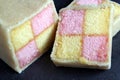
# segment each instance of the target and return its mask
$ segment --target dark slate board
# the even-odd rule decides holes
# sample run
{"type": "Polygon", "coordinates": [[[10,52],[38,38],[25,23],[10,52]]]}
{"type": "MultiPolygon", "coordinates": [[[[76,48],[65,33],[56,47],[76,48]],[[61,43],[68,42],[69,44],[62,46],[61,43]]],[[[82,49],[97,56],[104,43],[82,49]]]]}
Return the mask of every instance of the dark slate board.
{"type": "MultiPolygon", "coordinates": [[[[120,80],[120,32],[113,38],[113,42],[112,57],[112,67],[111,69],[106,71],[93,69],[94,70],[89,69],[77,68],[71,68],[55,67],[55,66],[50,59],[50,56],[49,58],[51,51],[50,49],[45,55],[44,55],[30,66],[21,74],[16,73],[14,70],[13,70],[1,60],[0,61],[0,80],[120,80]]],[[[56,4],[57,11],[62,8],[68,5],[72,0],[54,0],[55,2],[55,6],[56,4]]],[[[120,0],[113,0],[115,1],[120,3],[120,0]]]]}

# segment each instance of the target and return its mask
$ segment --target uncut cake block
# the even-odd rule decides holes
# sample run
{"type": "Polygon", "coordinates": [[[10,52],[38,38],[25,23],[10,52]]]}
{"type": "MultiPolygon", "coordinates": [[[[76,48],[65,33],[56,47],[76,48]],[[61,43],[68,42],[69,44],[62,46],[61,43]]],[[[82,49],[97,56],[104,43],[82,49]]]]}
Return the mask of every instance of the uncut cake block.
{"type": "Polygon", "coordinates": [[[103,5],[105,6],[101,6],[93,8],[86,8],[77,6],[77,8],[75,7],[68,7],[61,10],[59,14],[59,20],[58,27],[57,31],[54,45],[53,50],[51,55],[51,59],[54,63],[56,66],[75,67],[89,68],[106,69],[110,69],[111,65],[111,52],[112,38],[111,29],[112,27],[113,9],[112,5],[103,5]]]}
{"type": "Polygon", "coordinates": [[[70,7],[74,6],[78,6],[89,7],[87,8],[92,7],[108,4],[113,4],[114,8],[114,17],[113,15],[114,19],[112,30],[112,32],[113,38],[120,30],[120,4],[117,3],[113,1],[105,0],[75,0],[68,6],[70,7]]]}
{"type": "Polygon", "coordinates": [[[13,0],[0,0],[0,58],[16,71],[20,73],[38,58],[46,51],[51,47],[54,40],[54,39],[58,17],[53,1],[53,0],[13,0]]]}

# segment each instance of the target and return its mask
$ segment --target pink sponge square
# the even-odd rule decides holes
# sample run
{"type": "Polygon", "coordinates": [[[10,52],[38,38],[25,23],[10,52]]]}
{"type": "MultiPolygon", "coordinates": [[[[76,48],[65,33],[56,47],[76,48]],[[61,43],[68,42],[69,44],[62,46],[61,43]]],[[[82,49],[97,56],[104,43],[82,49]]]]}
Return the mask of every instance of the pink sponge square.
{"type": "Polygon", "coordinates": [[[89,60],[96,61],[105,61],[107,57],[108,47],[107,43],[108,45],[108,38],[105,36],[86,36],[85,38],[84,36],[83,45],[83,56],[89,60]]]}
{"type": "Polygon", "coordinates": [[[67,10],[63,11],[60,15],[61,15],[61,19],[62,19],[59,24],[60,28],[59,26],[59,33],[62,35],[78,34],[82,34],[82,28],[83,24],[84,16],[85,11],[83,10],[78,11],[72,10],[67,10]]]}
{"type": "Polygon", "coordinates": [[[32,25],[34,34],[37,35],[39,34],[52,24],[54,22],[53,15],[53,9],[52,5],[50,5],[46,8],[36,16],[32,19],[32,25]]]}
{"type": "Polygon", "coordinates": [[[38,56],[38,50],[36,46],[35,41],[33,41],[31,42],[20,50],[16,53],[16,55],[18,59],[20,67],[22,68],[31,62],[34,58],[38,56]]]}

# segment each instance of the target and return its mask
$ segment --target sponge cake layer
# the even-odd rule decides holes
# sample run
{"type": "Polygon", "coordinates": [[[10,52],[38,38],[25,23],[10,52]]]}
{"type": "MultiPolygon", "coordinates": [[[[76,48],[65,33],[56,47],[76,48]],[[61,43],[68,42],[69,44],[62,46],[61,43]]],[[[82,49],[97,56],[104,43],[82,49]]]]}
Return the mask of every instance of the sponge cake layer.
{"type": "Polygon", "coordinates": [[[38,48],[40,52],[40,54],[44,53],[46,51],[50,48],[53,43],[55,35],[56,27],[57,24],[53,24],[50,26],[40,34],[37,36],[35,38],[36,43],[38,48]],[[48,36],[48,34],[49,34],[49,35],[48,36]]]}
{"type": "Polygon", "coordinates": [[[20,68],[24,68],[27,64],[31,63],[31,61],[35,59],[38,55],[38,51],[35,41],[34,40],[32,41],[23,48],[16,53],[16,55],[18,59],[20,67],[20,68]]]}
{"type": "Polygon", "coordinates": [[[85,36],[83,42],[83,54],[82,55],[89,60],[94,61],[98,61],[103,62],[107,61],[108,57],[108,53],[107,55],[108,51],[108,37],[106,36],[85,36]]]}
{"type": "Polygon", "coordinates": [[[109,19],[110,14],[109,9],[110,8],[105,8],[107,9],[102,9],[90,10],[86,10],[85,16],[86,14],[85,18],[85,22],[84,26],[86,26],[84,28],[85,34],[89,35],[90,34],[103,34],[103,35],[108,33],[109,19]]]}
{"type": "Polygon", "coordinates": [[[15,51],[17,51],[24,46],[32,39],[33,39],[33,35],[31,27],[31,25],[30,21],[28,21],[26,22],[20,26],[16,28],[11,31],[11,38],[13,45],[15,49],[15,51]]]}
{"type": "Polygon", "coordinates": [[[43,31],[45,30],[43,29],[46,29],[48,27],[54,22],[53,17],[53,8],[52,10],[53,6],[52,5],[48,5],[47,8],[46,8],[40,13],[32,19],[32,27],[34,34],[34,35],[38,35],[39,34],[43,31]]]}
{"type": "Polygon", "coordinates": [[[72,60],[72,61],[80,59],[79,58],[81,53],[82,47],[81,40],[82,42],[82,37],[78,36],[60,36],[60,35],[56,37],[56,39],[57,43],[55,44],[56,48],[56,53],[55,51],[56,58],[66,60],[72,60]]]}
{"type": "Polygon", "coordinates": [[[82,27],[79,27],[83,25],[83,23],[82,23],[84,19],[83,16],[84,18],[84,12],[86,11],[82,10],[84,11],[80,10],[82,11],[67,10],[65,11],[63,11],[61,15],[62,19],[60,23],[61,28],[60,26],[59,31],[61,35],[75,34],[81,34],[82,32],[82,27]],[[69,24],[70,23],[72,24],[69,24]]]}

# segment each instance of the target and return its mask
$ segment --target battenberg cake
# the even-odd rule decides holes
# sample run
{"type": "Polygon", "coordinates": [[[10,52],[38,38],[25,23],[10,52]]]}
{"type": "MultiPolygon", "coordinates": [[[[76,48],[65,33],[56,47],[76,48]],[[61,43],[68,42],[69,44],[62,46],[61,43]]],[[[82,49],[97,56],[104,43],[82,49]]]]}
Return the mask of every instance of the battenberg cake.
{"type": "Polygon", "coordinates": [[[58,16],[54,5],[53,0],[13,0],[0,0],[0,58],[16,71],[20,73],[37,59],[46,51],[52,46],[54,40],[56,28],[57,27],[56,25],[58,20],[58,16]]]}
{"type": "Polygon", "coordinates": [[[110,69],[111,65],[111,53],[112,37],[111,30],[112,26],[113,14],[113,8],[115,8],[111,5],[103,5],[105,6],[101,6],[93,8],[86,8],[78,6],[76,7],[68,7],[61,10],[59,14],[60,17],[59,18],[58,28],[57,30],[56,37],[53,49],[51,56],[51,60],[53,61],[56,66],[73,67],[91,68],[104,69],[110,69]]]}

